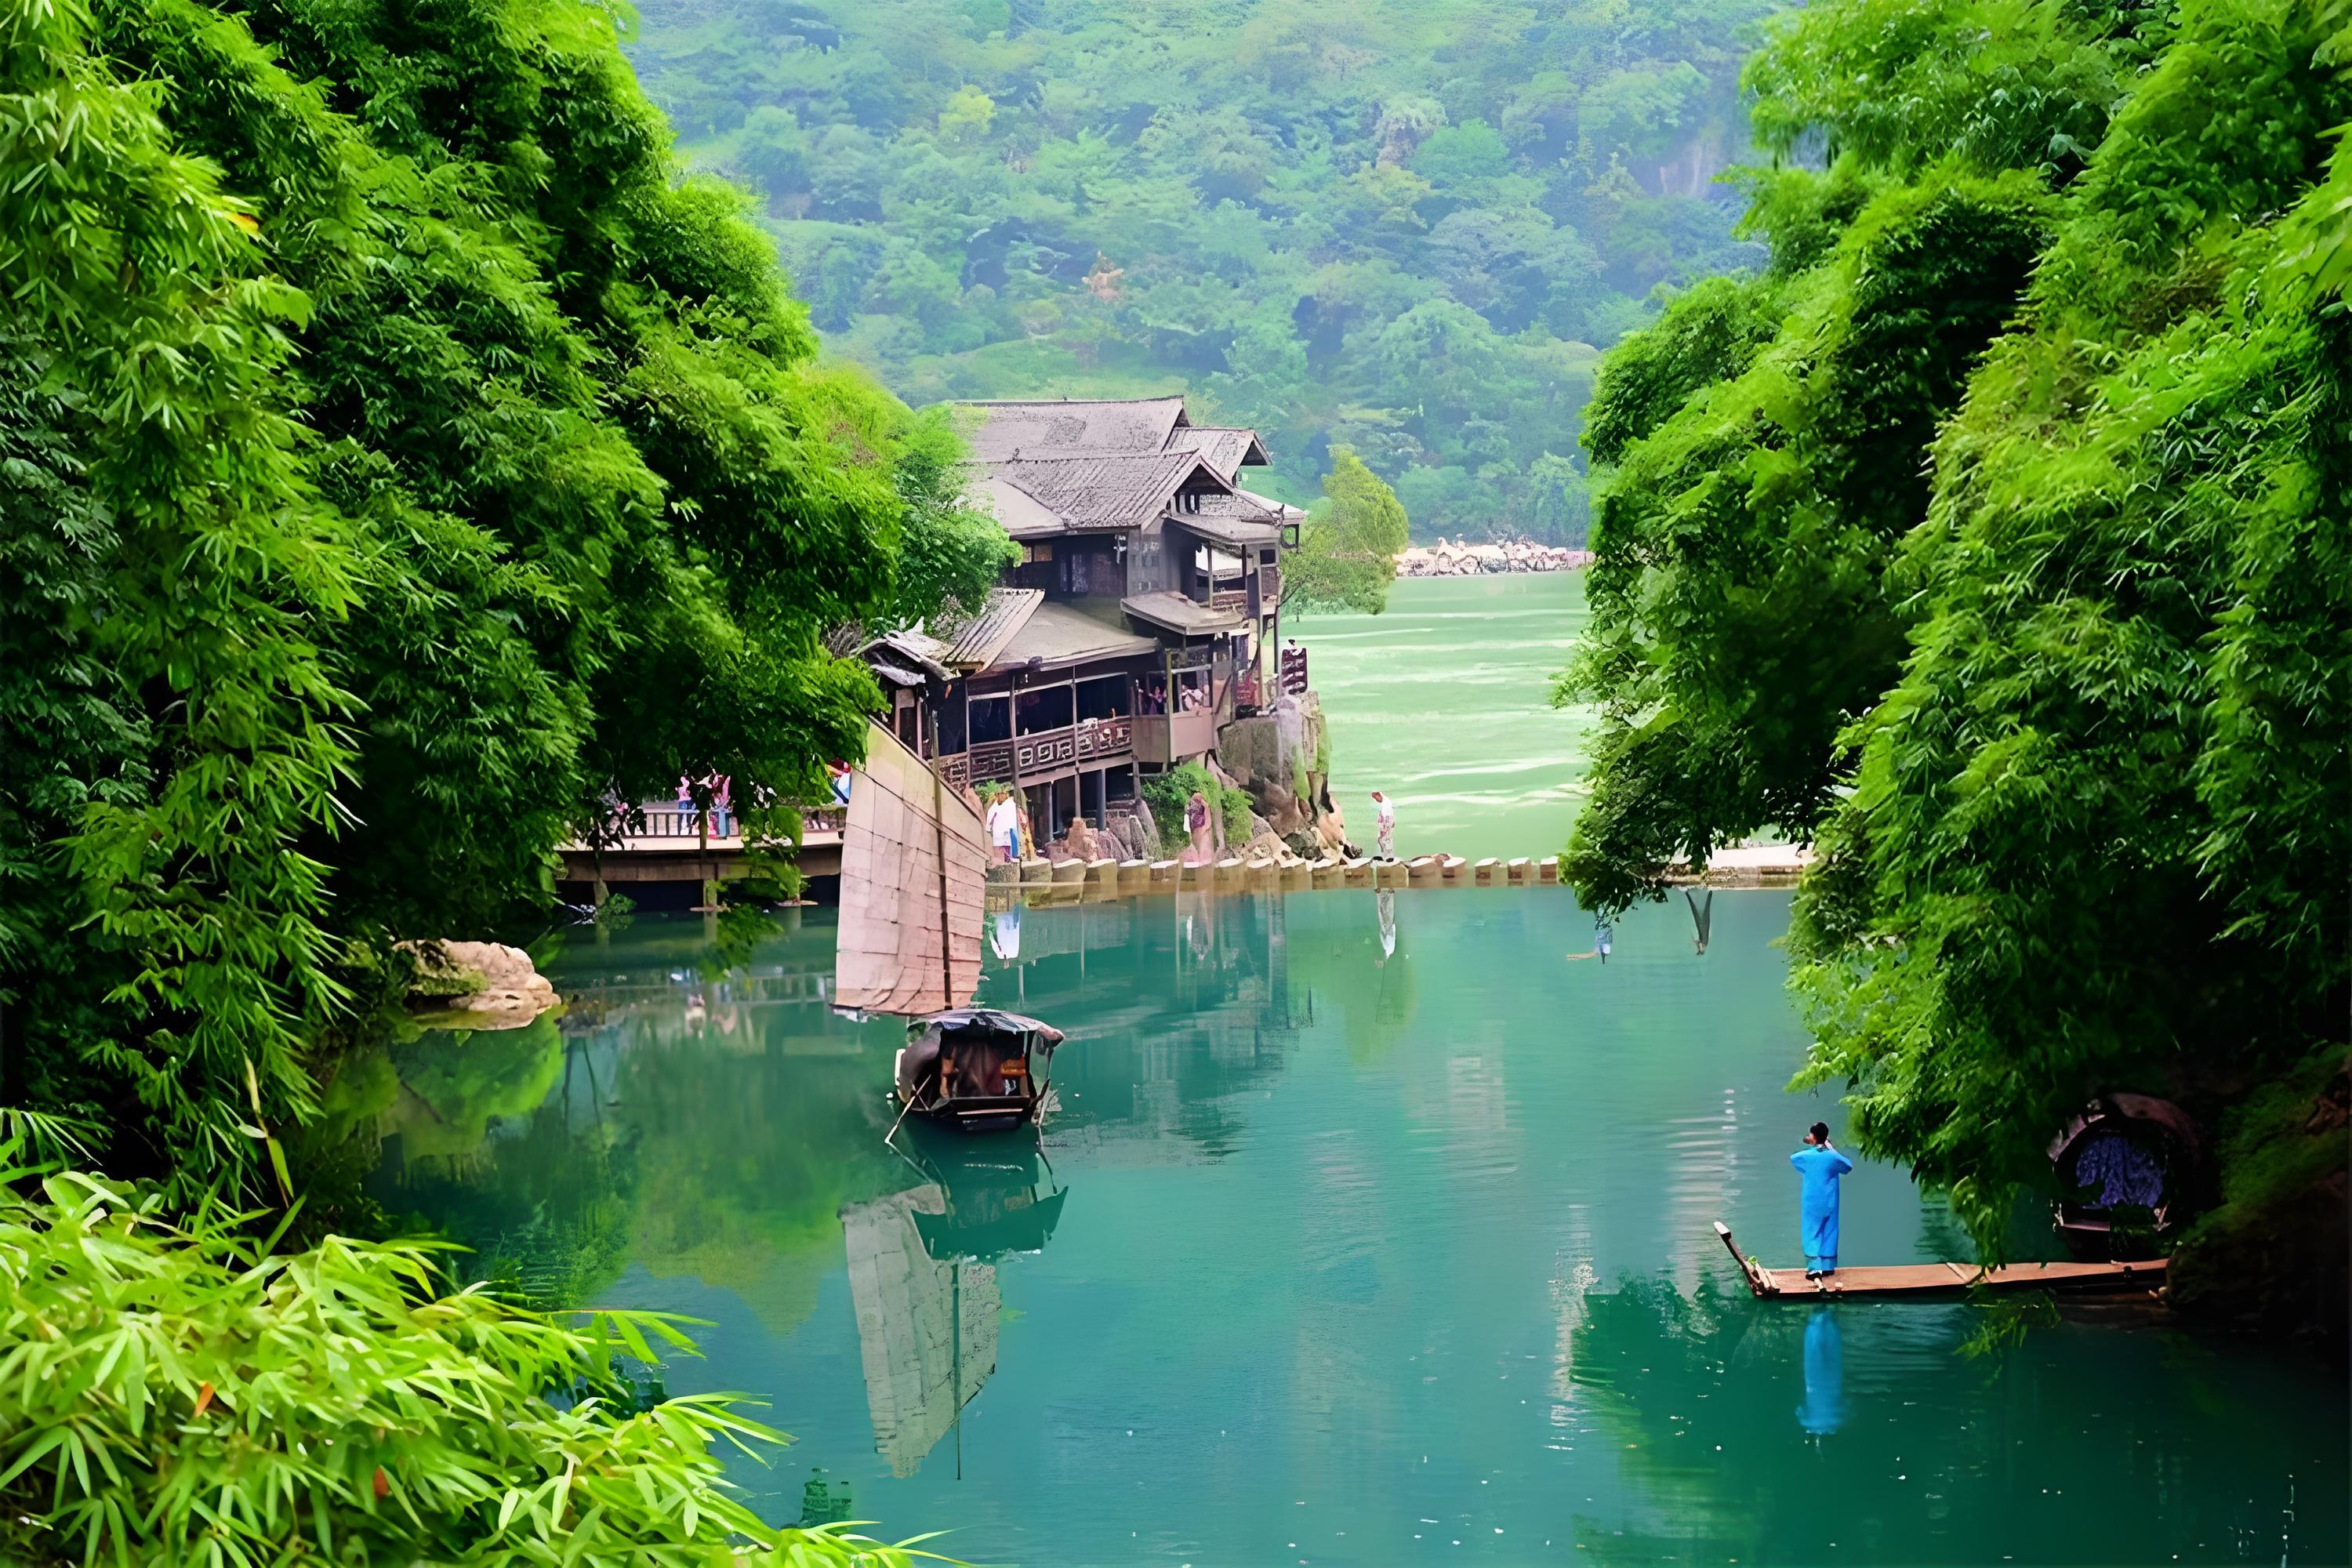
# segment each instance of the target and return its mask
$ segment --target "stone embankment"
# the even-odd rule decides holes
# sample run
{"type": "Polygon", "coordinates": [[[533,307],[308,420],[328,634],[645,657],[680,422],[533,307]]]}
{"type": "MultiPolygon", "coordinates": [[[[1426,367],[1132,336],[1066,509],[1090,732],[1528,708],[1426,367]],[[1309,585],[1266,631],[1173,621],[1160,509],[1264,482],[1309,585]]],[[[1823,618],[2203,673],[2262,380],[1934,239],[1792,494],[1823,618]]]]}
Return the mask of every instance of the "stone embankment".
{"type": "Polygon", "coordinates": [[[1589,564],[1594,559],[1591,551],[1540,545],[1526,542],[1496,543],[1451,543],[1442,535],[1433,545],[1411,547],[1397,557],[1397,574],[1402,577],[1449,576],[1575,570],[1589,564]]]}
{"type": "MultiPolygon", "coordinates": [[[[1365,858],[1309,860],[1262,854],[1196,863],[1170,859],[1027,860],[988,867],[991,890],[1078,898],[1106,898],[1176,890],[1225,892],[1347,888],[1558,887],[1560,879],[1557,858],[1468,858],[1447,855],[1384,861],[1365,858]]],[[[1785,887],[1794,883],[1811,852],[1794,846],[1767,846],[1722,850],[1699,872],[1682,866],[1668,873],[1671,881],[1725,888],[1785,887]]]]}

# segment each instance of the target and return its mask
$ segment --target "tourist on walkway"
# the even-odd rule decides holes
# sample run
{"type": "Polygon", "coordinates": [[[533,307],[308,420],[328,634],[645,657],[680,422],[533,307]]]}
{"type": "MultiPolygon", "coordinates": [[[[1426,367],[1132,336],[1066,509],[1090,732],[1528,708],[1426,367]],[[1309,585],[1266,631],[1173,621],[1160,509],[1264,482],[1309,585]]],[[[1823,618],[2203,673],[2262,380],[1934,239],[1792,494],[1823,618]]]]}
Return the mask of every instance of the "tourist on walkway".
{"type": "Polygon", "coordinates": [[[713,787],[713,837],[723,838],[729,837],[731,816],[731,798],[730,777],[727,775],[718,775],[713,787]]]}
{"type": "Polygon", "coordinates": [[[833,798],[836,807],[846,808],[851,792],[852,770],[845,761],[835,759],[828,762],[827,768],[833,798]]]}
{"type": "Polygon", "coordinates": [[[1832,1147],[1827,1124],[1816,1121],[1804,1136],[1804,1147],[1791,1154],[1790,1161],[1801,1175],[1801,1228],[1807,1279],[1821,1279],[1835,1272],[1839,1237],[1840,1177],[1854,1169],[1852,1161],[1832,1147]]]}
{"type": "Polygon", "coordinates": [[[1376,813],[1376,858],[1384,861],[1394,860],[1395,814],[1393,806],[1381,791],[1377,790],[1370,792],[1376,813]]]}
{"type": "Polygon", "coordinates": [[[1000,789],[995,794],[988,808],[985,819],[997,860],[1001,863],[1016,862],[1020,858],[1019,816],[1009,790],[1000,789]]]}

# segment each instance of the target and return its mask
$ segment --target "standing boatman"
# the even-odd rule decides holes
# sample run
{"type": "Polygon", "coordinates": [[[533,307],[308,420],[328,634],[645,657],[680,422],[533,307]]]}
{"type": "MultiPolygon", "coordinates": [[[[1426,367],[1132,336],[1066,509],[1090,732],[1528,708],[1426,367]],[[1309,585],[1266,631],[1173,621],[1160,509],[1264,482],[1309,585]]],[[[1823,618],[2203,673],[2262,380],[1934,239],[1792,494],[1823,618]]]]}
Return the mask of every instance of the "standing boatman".
{"type": "Polygon", "coordinates": [[[1854,1169],[1851,1160],[1832,1147],[1827,1124],[1816,1121],[1804,1136],[1804,1147],[1792,1153],[1790,1161],[1801,1175],[1801,1231],[1807,1279],[1818,1280],[1835,1272],[1839,1237],[1840,1177],[1854,1169]]]}

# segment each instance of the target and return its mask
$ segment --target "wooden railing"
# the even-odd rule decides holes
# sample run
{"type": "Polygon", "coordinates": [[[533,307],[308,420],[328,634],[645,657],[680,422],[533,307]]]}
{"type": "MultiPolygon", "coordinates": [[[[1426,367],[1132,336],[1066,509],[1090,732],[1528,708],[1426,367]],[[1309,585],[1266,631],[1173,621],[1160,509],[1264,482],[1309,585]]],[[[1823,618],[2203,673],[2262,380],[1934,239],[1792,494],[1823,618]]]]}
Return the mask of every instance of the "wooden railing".
{"type": "Polygon", "coordinates": [[[984,781],[1008,783],[1075,763],[1125,762],[1132,756],[1134,719],[1118,716],[1017,736],[1013,741],[983,742],[942,760],[942,773],[950,784],[961,785],[984,781]]]}
{"type": "Polygon", "coordinates": [[[1213,591],[1208,602],[1212,610],[1225,610],[1247,614],[1249,609],[1249,595],[1246,588],[1213,591]]]}
{"type": "MultiPolygon", "coordinates": [[[[667,805],[646,807],[643,812],[645,826],[640,829],[624,824],[619,833],[624,844],[631,840],[662,838],[696,839],[701,836],[701,819],[696,811],[667,805]]],[[[803,836],[838,835],[845,826],[845,811],[839,807],[808,808],[801,812],[803,836]]],[[[727,834],[719,834],[713,815],[711,838],[730,840],[740,836],[740,818],[730,813],[727,834]]]]}

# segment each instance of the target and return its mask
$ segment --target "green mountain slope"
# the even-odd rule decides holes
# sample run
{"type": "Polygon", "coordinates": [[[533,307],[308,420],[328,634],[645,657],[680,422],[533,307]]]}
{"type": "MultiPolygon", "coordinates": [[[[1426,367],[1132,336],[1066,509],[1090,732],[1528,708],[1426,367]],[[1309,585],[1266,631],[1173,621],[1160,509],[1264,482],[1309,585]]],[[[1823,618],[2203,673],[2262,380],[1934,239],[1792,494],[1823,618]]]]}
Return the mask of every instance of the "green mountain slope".
{"type": "Polygon", "coordinates": [[[1648,318],[1652,289],[1760,258],[1731,235],[1739,200],[1714,178],[1745,144],[1735,80],[1742,35],[1760,0],[1672,0],[1639,10],[1608,0],[1543,5],[1503,0],[650,0],[633,54],[649,92],[673,117],[690,159],[749,184],[829,346],[876,369],[909,400],[1051,394],[1111,395],[1186,390],[1202,416],[1255,425],[1271,437],[1285,499],[1307,500],[1333,441],[1349,444],[1398,489],[1422,535],[1522,530],[1554,540],[1580,540],[1586,513],[1578,429],[1598,352],[1648,318]]]}

